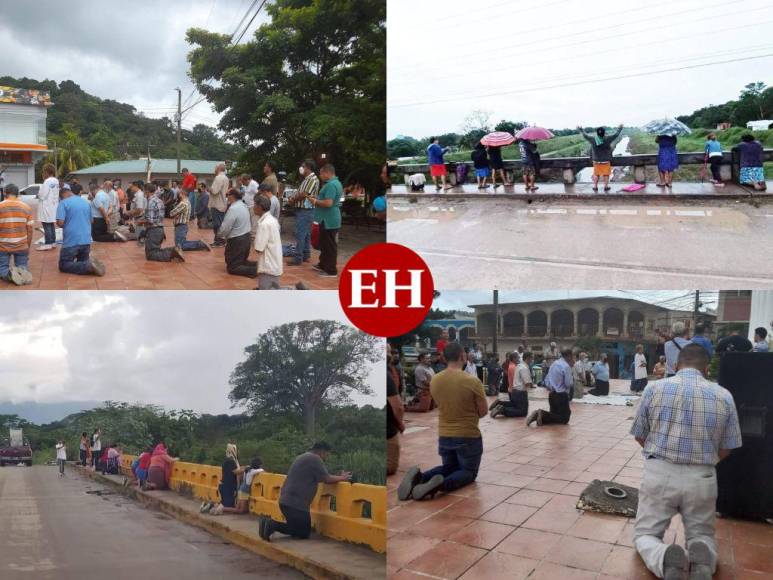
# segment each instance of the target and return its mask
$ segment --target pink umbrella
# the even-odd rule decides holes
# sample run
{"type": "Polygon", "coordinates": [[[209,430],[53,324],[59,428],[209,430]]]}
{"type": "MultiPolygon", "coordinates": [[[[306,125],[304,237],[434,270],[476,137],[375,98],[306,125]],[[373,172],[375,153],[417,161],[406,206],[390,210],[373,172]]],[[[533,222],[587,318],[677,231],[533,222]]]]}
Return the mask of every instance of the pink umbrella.
{"type": "Polygon", "coordinates": [[[540,127],[532,126],[534,127],[526,127],[516,132],[515,137],[517,139],[522,139],[535,141],[552,139],[555,136],[547,129],[540,127]]]}
{"type": "Polygon", "coordinates": [[[509,145],[515,142],[515,137],[511,134],[507,132],[497,131],[488,134],[482,138],[480,142],[484,145],[498,147],[509,145]]]}

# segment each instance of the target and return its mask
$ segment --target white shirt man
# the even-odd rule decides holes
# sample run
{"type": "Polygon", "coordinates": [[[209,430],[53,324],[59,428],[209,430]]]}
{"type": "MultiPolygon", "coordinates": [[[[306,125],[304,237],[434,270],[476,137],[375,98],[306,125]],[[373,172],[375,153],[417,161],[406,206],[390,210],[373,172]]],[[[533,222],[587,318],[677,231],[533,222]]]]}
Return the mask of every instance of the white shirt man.
{"type": "MultiPolygon", "coordinates": [[[[51,224],[43,227],[51,227],[54,233],[55,231],[56,214],[60,195],[58,178],[51,176],[45,179],[38,192],[37,197],[39,201],[38,206],[38,220],[43,224],[51,224]]],[[[55,234],[53,239],[45,240],[52,243],[40,245],[38,249],[43,250],[48,250],[53,248],[53,242],[55,242],[55,234]]]]}
{"type": "Polygon", "coordinates": [[[527,391],[528,386],[532,385],[532,376],[529,367],[522,358],[521,361],[517,366],[515,374],[515,380],[514,389],[521,391],[527,391]]]}
{"type": "Polygon", "coordinates": [[[278,220],[268,211],[257,219],[257,226],[255,240],[255,247],[257,254],[258,289],[279,289],[279,280],[283,272],[282,245],[278,220]]]}

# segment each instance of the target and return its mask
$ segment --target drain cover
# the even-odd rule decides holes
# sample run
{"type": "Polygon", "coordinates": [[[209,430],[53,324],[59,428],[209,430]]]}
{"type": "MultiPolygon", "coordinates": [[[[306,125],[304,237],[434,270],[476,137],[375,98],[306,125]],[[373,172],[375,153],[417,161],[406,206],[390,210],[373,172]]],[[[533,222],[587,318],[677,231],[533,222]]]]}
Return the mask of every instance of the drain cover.
{"type": "Polygon", "coordinates": [[[638,504],[638,489],[611,481],[593,480],[581,494],[576,506],[578,509],[631,517],[635,517],[638,504]]]}

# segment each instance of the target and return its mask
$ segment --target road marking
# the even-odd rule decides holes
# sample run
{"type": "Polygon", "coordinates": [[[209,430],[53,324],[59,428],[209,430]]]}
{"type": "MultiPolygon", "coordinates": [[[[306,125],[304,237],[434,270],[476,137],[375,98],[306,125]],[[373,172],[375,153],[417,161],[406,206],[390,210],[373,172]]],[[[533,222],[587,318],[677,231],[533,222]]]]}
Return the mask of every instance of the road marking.
{"type": "Polygon", "coordinates": [[[610,215],[624,215],[631,216],[638,215],[638,210],[620,209],[616,210],[609,210],[610,215]]]}
{"type": "Polygon", "coordinates": [[[652,216],[661,216],[662,214],[662,210],[647,210],[647,215],[652,216]]]}
{"type": "MultiPolygon", "coordinates": [[[[579,270],[597,270],[629,274],[634,273],[650,275],[656,273],[663,276],[672,277],[682,281],[689,276],[702,277],[710,277],[715,280],[726,280],[736,284],[740,281],[757,283],[764,287],[769,287],[773,281],[773,277],[759,277],[744,273],[733,275],[718,274],[695,269],[683,268],[679,270],[667,270],[657,266],[648,267],[643,264],[613,264],[590,261],[581,261],[576,259],[572,261],[531,257],[497,256],[484,255],[473,252],[460,251],[452,253],[434,250],[426,250],[416,247],[412,248],[422,256],[456,259],[473,257],[480,261],[511,264],[551,266],[579,270]]],[[[442,287],[452,290],[458,289],[444,282],[442,287]]],[[[440,279],[436,275],[436,280],[440,279]]],[[[528,283],[524,287],[529,287],[528,283]]]]}
{"type": "Polygon", "coordinates": [[[544,214],[560,214],[564,215],[568,213],[568,209],[554,208],[545,209],[539,208],[541,209],[537,209],[537,213],[544,214]]]}
{"type": "Polygon", "coordinates": [[[675,215],[683,217],[706,217],[706,212],[702,210],[675,210],[675,215]]]}
{"type": "Polygon", "coordinates": [[[597,215],[597,210],[595,209],[577,209],[576,212],[579,215],[597,215]]]}

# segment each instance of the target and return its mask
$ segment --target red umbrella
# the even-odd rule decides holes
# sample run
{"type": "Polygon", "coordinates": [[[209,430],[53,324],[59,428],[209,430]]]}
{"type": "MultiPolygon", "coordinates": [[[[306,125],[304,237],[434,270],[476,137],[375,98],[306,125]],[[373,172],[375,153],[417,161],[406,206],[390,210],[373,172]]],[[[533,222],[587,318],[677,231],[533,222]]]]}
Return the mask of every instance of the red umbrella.
{"type": "Polygon", "coordinates": [[[526,127],[516,132],[515,137],[517,139],[522,139],[535,141],[552,139],[555,136],[547,129],[535,126],[533,127],[526,127]]]}
{"type": "Polygon", "coordinates": [[[484,145],[498,147],[509,145],[515,142],[515,137],[511,134],[507,132],[497,131],[488,134],[482,138],[480,142],[484,145]]]}

